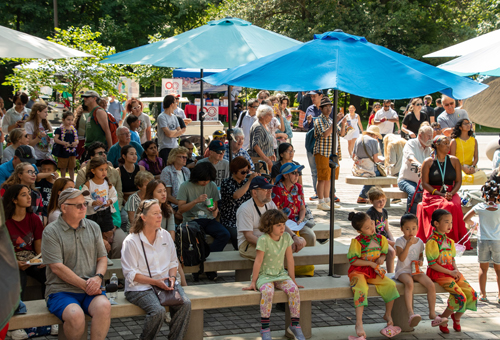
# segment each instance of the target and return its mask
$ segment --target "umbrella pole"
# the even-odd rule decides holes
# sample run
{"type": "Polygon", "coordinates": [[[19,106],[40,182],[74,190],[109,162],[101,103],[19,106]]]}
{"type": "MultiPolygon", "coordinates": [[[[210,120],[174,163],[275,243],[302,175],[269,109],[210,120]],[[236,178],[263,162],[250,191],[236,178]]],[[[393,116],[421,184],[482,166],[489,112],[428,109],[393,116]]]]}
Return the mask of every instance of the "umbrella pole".
{"type": "Polygon", "coordinates": [[[200,126],[200,152],[199,156],[203,157],[204,153],[204,143],[203,122],[204,119],[203,114],[203,109],[204,105],[203,98],[203,69],[200,69],[200,87],[201,99],[199,116],[200,126]]]}
{"type": "MultiPolygon", "coordinates": [[[[232,129],[232,113],[233,109],[232,105],[231,96],[232,86],[229,85],[228,88],[228,130],[232,129]]],[[[233,161],[232,160],[232,151],[231,147],[232,141],[232,133],[227,133],[229,158],[229,162],[233,161]]]]}
{"type": "Polygon", "coordinates": [[[336,278],[340,278],[340,275],[334,275],[334,230],[335,208],[334,209],[335,201],[335,175],[336,169],[339,165],[337,151],[335,147],[337,140],[337,122],[338,100],[338,90],[334,90],[333,113],[333,120],[332,143],[332,149],[329,164],[331,169],[330,208],[330,231],[329,254],[329,275],[336,278]]]}

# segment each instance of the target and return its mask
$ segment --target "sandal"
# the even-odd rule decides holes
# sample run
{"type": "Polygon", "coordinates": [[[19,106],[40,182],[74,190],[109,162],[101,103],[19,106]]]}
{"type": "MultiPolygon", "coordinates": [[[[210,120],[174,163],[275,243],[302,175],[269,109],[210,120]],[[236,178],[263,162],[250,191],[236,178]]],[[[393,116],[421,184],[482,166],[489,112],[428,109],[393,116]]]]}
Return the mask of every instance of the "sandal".
{"type": "Polygon", "coordinates": [[[409,318],[408,323],[411,328],[415,327],[419,324],[422,319],[422,317],[418,314],[412,314],[409,318]]]}
{"type": "Polygon", "coordinates": [[[348,336],[348,340],[365,340],[367,339],[363,336],[358,337],[356,336],[348,336]]]}
{"type": "Polygon", "coordinates": [[[448,320],[448,318],[443,318],[439,316],[437,316],[433,321],[432,319],[431,326],[434,327],[435,327],[443,325],[443,326],[447,324],[448,320]]]}
{"type": "Polygon", "coordinates": [[[386,337],[389,338],[391,338],[401,333],[401,328],[397,326],[389,325],[388,326],[381,330],[380,333],[386,337]]]}
{"type": "Polygon", "coordinates": [[[488,302],[488,299],[485,295],[484,297],[480,297],[479,300],[479,301],[484,302],[488,302]]]}
{"type": "Polygon", "coordinates": [[[453,321],[453,329],[458,332],[461,332],[461,325],[459,324],[460,320],[457,321],[455,318],[455,314],[454,312],[451,316],[451,318],[453,321]]]}

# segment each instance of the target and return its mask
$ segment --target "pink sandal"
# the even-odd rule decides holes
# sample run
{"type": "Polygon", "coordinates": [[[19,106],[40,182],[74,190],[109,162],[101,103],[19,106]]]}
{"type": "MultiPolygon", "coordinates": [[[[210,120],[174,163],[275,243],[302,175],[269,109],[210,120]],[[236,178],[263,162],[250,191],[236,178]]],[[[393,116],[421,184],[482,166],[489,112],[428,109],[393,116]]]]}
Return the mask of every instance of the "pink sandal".
{"type": "Polygon", "coordinates": [[[432,320],[431,326],[434,327],[435,327],[447,324],[448,320],[448,318],[444,318],[444,317],[437,316],[434,320],[432,320]]]}
{"type": "Polygon", "coordinates": [[[381,334],[388,338],[391,338],[401,333],[401,328],[397,326],[389,325],[380,331],[381,334]]]}
{"type": "Polygon", "coordinates": [[[365,340],[367,339],[363,336],[358,337],[356,336],[348,336],[348,340],[365,340]]]}
{"type": "Polygon", "coordinates": [[[408,322],[410,327],[415,327],[419,324],[422,319],[422,317],[418,314],[412,314],[409,318],[408,322]]]}

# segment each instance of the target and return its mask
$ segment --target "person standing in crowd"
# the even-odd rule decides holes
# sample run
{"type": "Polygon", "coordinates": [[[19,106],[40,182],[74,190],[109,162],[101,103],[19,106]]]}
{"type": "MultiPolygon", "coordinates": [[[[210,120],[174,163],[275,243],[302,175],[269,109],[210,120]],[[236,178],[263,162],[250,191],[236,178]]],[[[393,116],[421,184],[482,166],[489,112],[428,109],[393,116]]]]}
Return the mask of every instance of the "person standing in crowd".
{"type": "Polygon", "coordinates": [[[306,111],[303,123],[303,128],[308,131],[312,129],[314,124],[313,123],[313,118],[322,116],[322,112],[320,107],[323,96],[323,91],[319,90],[315,90],[308,93],[312,101],[312,105],[309,106],[306,111]]]}
{"type": "Polygon", "coordinates": [[[433,107],[431,106],[432,102],[432,96],[428,95],[427,94],[424,98],[424,105],[422,108],[422,112],[426,114],[430,123],[431,124],[435,122],[437,117],[435,115],[435,111],[433,107]]]}
{"type": "Polygon", "coordinates": [[[345,138],[348,142],[348,149],[351,159],[353,155],[354,144],[356,140],[363,131],[361,120],[359,116],[356,112],[356,109],[354,105],[349,105],[349,115],[345,118],[347,126],[346,127],[346,134],[345,138]]]}
{"type": "Polygon", "coordinates": [[[169,306],[171,317],[168,339],[173,340],[182,340],[187,332],[191,310],[191,302],[184,292],[182,287],[176,283],[177,271],[179,267],[175,245],[169,233],[160,227],[162,220],[162,210],[156,200],[148,200],[140,203],[130,234],[125,238],[122,254],[122,266],[125,279],[125,297],[131,303],[140,307],[147,313],[145,318],[142,332],[140,336],[141,339],[156,339],[164,323],[167,313],[165,307],[161,305],[153,287],[154,286],[164,290],[170,291],[176,287],[183,301],[182,305],[176,306],[169,306]],[[169,286],[165,284],[166,277],[169,281],[169,286]],[[160,262],[154,259],[163,259],[160,262]]]}
{"type": "Polygon", "coordinates": [[[444,108],[442,104],[442,100],[441,98],[437,98],[436,101],[436,107],[434,112],[435,114],[435,120],[437,123],[437,119],[440,114],[444,111],[444,108]]]}
{"type": "Polygon", "coordinates": [[[260,105],[257,111],[257,121],[252,126],[250,132],[250,146],[249,153],[254,163],[256,163],[260,160],[263,160],[267,165],[267,173],[272,169],[272,162],[276,160],[276,156],[274,152],[273,142],[273,138],[269,130],[268,126],[273,118],[273,109],[267,105],[260,105]]]}
{"type": "Polygon", "coordinates": [[[158,132],[159,154],[163,161],[163,164],[167,164],[170,151],[178,146],[178,137],[182,135],[185,131],[185,128],[181,129],[178,119],[173,113],[177,106],[174,95],[166,95],[163,101],[164,112],[158,116],[158,132]]]}
{"type": "Polygon", "coordinates": [[[241,128],[243,131],[244,136],[244,140],[242,148],[245,150],[249,150],[250,144],[250,131],[253,125],[257,120],[257,115],[256,117],[257,110],[259,106],[258,100],[253,98],[248,100],[248,111],[244,111],[240,116],[236,124],[236,127],[241,128]]]}
{"type": "Polygon", "coordinates": [[[163,161],[158,155],[158,147],[154,141],[149,141],[144,144],[144,151],[141,156],[141,159],[138,164],[144,166],[145,170],[150,172],[154,175],[156,179],[159,179],[163,168],[163,161]]]}
{"type": "Polygon", "coordinates": [[[97,104],[100,100],[98,93],[94,91],[87,91],[81,95],[84,101],[84,105],[89,112],[86,123],[85,144],[85,148],[87,148],[93,143],[97,141],[103,143],[106,147],[106,151],[113,145],[112,141],[112,137],[108,122],[108,116],[106,111],[97,104]]]}
{"type": "Polygon", "coordinates": [[[425,112],[421,111],[423,104],[421,98],[418,97],[413,99],[409,108],[409,112],[407,114],[403,119],[402,130],[408,137],[408,139],[415,138],[417,137],[418,131],[420,127],[423,122],[429,122],[429,118],[425,112]]]}
{"type": "Polygon", "coordinates": [[[35,150],[35,158],[38,164],[43,160],[50,157],[50,151],[51,139],[50,135],[53,132],[52,127],[47,118],[48,114],[48,105],[41,103],[37,103],[33,105],[24,127],[27,134],[31,136],[30,140],[30,144],[35,150]]]}
{"type": "Polygon", "coordinates": [[[8,135],[13,129],[18,128],[23,128],[26,121],[29,116],[31,110],[25,107],[29,99],[27,94],[22,92],[18,92],[14,95],[13,100],[14,106],[5,112],[5,114],[2,120],[2,131],[4,135],[8,135]]]}
{"type": "Polygon", "coordinates": [[[139,128],[141,121],[134,115],[128,115],[126,119],[126,123],[128,124],[130,128],[129,128],[131,135],[131,141],[141,144],[140,138],[138,133],[137,131],[139,128]]]}
{"type": "Polygon", "coordinates": [[[209,144],[208,148],[210,152],[209,157],[201,159],[198,163],[210,162],[216,170],[216,176],[215,183],[219,189],[221,185],[223,180],[229,177],[230,173],[229,172],[229,162],[223,159],[225,150],[225,148],[222,142],[218,140],[214,140],[209,144]]]}
{"type": "Polygon", "coordinates": [[[236,217],[236,213],[239,207],[245,202],[251,198],[249,188],[251,180],[260,174],[251,171],[250,164],[244,157],[238,156],[231,161],[230,166],[231,176],[228,178],[222,181],[220,192],[221,199],[219,204],[221,224],[228,230],[231,235],[231,241],[235,250],[238,250],[237,234],[236,217]]]}
{"type": "Polygon", "coordinates": [[[59,196],[64,189],[74,188],[75,184],[71,179],[67,178],[58,178],[53,184],[51,193],[50,198],[47,209],[48,217],[48,223],[54,222],[60,216],[61,212],[58,207],[58,202],[59,196]]]}
{"type": "MultiPolygon", "coordinates": [[[[252,199],[248,200],[239,207],[236,214],[236,218],[238,237],[238,248],[241,256],[254,261],[256,257],[256,247],[258,238],[264,234],[259,230],[259,226],[262,214],[271,209],[277,209],[276,204],[273,202],[271,197],[273,185],[269,183],[267,179],[261,176],[257,176],[252,179],[249,188],[252,199]]],[[[294,242],[291,249],[295,252],[299,252],[306,244],[305,239],[297,235],[286,226],[285,231],[291,236],[294,242]]]]}
{"type": "Polygon", "coordinates": [[[381,108],[381,104],[378,102],[374,102],[373,104],[371,113],[369,117],[368,122],[367,128],[372,125],[374,124],[375,115],[381,108]]]}
{"type": "Polygon", "coordinates": [[[468,115],[466,111],[462,109],[455,109],[455,100],[443,94],[442,99],[442,104],[445,111],[438,115],[437,122],[440,124],[443,134],[449,137],[451,134],[453,129],[457,123],[461,119],[469,119],[468,115]]]}
{"type": "Polygon", "coordinates": [[[280,112],[284,120],[285,127],[285,131],[280,131],[278,132],[284,133],[288,135],[287,141],[291,143],[291,141],[293,137],[292,125],[291,124],[292,118],[292,114],[291,114],[289,109],[287,108],[289,104],[289,98],[284,95],[279,98],[280,107],[279,105],[280,112]]]}
{"type": "Polygon", "coordinates": [[[3,152],[3,156],[1,162],[2,164],[10,161],[14,158],[15,152],[18,147],[22,145],[28,146],[30,147],[34,156],[35,151],[33,147],[29,146],[30,136],[23,128],[16,128],[11,131],[9,135],[9,139],[12,144],[6,147],[3,152]]]}
{"type": "MultiPolygon", "coordinates": [[[[298,99],[299,103],[298,107],[299,113],[299,117],[303,114],[305,118],[305,111],[306,113],[308,107],[312,105],[313,103],[311,99],[311,97],[308,93],[310,92],[302,91],[304,92],[300,92],[300,99],[298,99]]],[[[306,128],[304,127],[303,127],[304,129],[306,128]]],[[[299,125],[300,127],[300,122],[299,125]]]]}
{"type": "Polygon", "coordinates": [[[386,134],[393,133],[394,129],[394,123],[399,122],[399,120],[397,112],[391,109],[391,100],[383,100],[383,108],[376,112],[373,123],[375,125],[379,128],[381,136],[382,136],[379,141],[383,156],[383,146],[382,142],[383,138],[386,134]]]}
{"type": "Polygon", "coordinates": [[[128,128],[124,126],[122,126],[117,129],[118,142],[110,148],[107,156],[107,160],[112,163],[114,167],[119,167],[119,161],[121,157],[121,152],[122,148],[128,145],[132,146],[136,151],[137,155],[143,155],[144,151],[143,147],[139,143],[131,141],[131,134],[128,128]]]}
{"type": "Polygon", "coordinates": [[[68,339],[81,339],[85,330],[85,314],[92,317],[91,326],[91,339],[105,339],[109,329],[111,320],[110,315],[111,306],[104,292],[100,290],[107,267],[106,251],[99,226],[95,222],[85,219],[86,209],[86,202],[82,192],[76,189],[65,189],[59,197],[58,204],[62,215],[54,222],[48,224],[43,233],[41,250],[47,276],[45,296],[47,303],[48,310],[64,322],[63,332],[68,339]],[[74,245],[68,248],[68,244],[74,245]]]}
{"type": "MultiPolygon", "coordinates": [[[[135,115],[141,122],[139,127],[137,131],[140,137],[141,143],[142,144],[151,139],[151,122],[150,117],[143,112],[143,103],[139,99],[132,97],[127,102],[125,106],[125,112],[129,115],[135,115]]],[[[130,128],[125,119],[123,126],[130,128]]]]}
{"type": "Polygon", "coordinates": [[[74,126],[77,131],[78,136],[77,157],[79,160],[83,154],[85,150],[84,145],[85,147],[86,131],[86,121],[88,112],[83,107],[83,105],[81,105],[76,108],[75,113],[75,119],[73,123],[74,126]]]}
{"type": "Polygon", "coordinates": [[[253,171],[254,165],[252,160],[250,156],[247,151],[243,148],[245,137],[244,133],[242,129],[237,127],[232,130],[231,137],[232,135],[231,151],[229,151],[229,142],[223,146],[225,147],[224,160],[229,161],[229,155],[232,151],[232,159],[241,156],[245,158],[250,164],[253,171]]]}
{"type": "Polygon", "coordinates": [[[67,111],[63,112],[63,124],[55,130],[54,137],[54,142],[55,144],[52,151],[52,155],[57,157],[58,162],[57,166],[61,172],[61,177],[65,177],[68,170],[69,176],[74,181],[74,170],[76,166],[76,149],[79,143],[77,129],[72,124],[74,120],[73,112],[67,111]]]}
{"type": "Polygon", "coordinates": [[[112,94],[109,98],[108,111],[111,115],[112,114],[118,124],[118,125],[122,125],[124,119],[123,108],[123,107],[120,101],[115,99],[117,98],[113,95],[112,94]]]}
{"type": "Polygon", "coordinates": [[[265,90],[261,90],[257,95],[257,99],[259,104],[266,100],[270,97],[270,95],[269,91],[265,90]]]}

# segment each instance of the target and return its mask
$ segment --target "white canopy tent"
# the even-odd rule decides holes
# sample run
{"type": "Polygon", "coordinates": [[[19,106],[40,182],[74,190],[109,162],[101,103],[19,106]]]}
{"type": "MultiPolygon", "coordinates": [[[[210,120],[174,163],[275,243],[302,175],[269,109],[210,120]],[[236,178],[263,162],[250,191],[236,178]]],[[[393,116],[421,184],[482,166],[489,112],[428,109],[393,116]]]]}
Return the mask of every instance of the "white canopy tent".
{"type": "Polygon", "coordinates": [[[443,49],[437,51],[423,56],[425,58],[448,57],[457,57],[472,53],[485,47],[490,46],[494,44],[500,43],[500,30],[496,30],[479,36],[443,49]]]}

